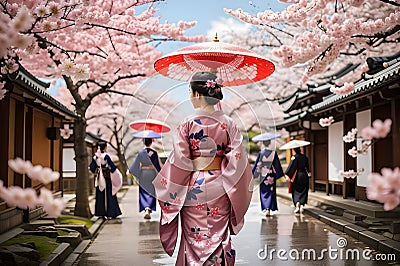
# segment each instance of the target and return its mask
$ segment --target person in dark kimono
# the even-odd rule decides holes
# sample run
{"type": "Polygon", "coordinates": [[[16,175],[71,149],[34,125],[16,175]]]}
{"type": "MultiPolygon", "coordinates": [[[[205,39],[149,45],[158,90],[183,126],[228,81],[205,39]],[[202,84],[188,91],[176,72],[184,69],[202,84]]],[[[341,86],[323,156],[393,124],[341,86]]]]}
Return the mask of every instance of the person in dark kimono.
{"type": "Polygon", "coordinates": [[[291,161],[285,173],[289,178],[293,179],[292,192],[292,197],[295,208],[294,213],[303,213],[304,209],[304,205],[306,204],[308,199],[309,181],[309,163],[308,159],[305,155],[301,153],[300,146],[294,149],[296,155],[292,156],[291,161]]]}
{"type": "Polygon", "coordinates": [[[114,173],[117,169],[107,152],[107,143],[101,140],[98,144],[98,150],[93,158],[89,168],[92,173],[96,173],[96,193],[95,212],[95,216],[99,216],[108,219],[113,219],[122,214],[118,202],[116,195],[113,195],[112,184],[110,173],[114,173]],[[98,179],[104,177],[105,181],[105,187],[102,187],[102,185],[98,185],[99,183],[98,179]]]}
{"type": "MultiPolygon", "coordinates": [[[[277,206],[276,191],[276,180],[284,176],[281,164],[278,157],[276,152],[265,148],[259,152],[253,168],[252,170],[254,179],[260,177],[260,186],[259,188],[260,192],[261,210],[266,212],[266,216],[270,216],[270,211],[274,211],[278,210],[277,206]]],[[[264,146],[268,147],[270,143],[268,139],[267,141],[263,141],[264,146]]]]}
{"type": "Polygon", "coordinates": [[[156,151],[150,147],[153,141],[151,138],[144,138],[144,143],[146,148],[139,152],[135,160],[129,170],[131,174],[138,178],[139,182],[139,212],[145,211],[144,219],[150,219],[152,211],[156,211],[156,204],[155,191],[154,187],[152,183],[155,177],[156,177],[162,166],[158,155],[156,151]]]}

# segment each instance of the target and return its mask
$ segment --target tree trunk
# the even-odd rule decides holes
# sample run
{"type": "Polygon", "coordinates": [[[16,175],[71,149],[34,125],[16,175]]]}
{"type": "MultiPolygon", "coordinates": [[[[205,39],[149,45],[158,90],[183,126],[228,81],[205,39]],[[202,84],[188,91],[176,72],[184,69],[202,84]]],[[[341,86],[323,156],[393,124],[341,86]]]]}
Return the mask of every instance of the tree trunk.
{"type": "Polygon", "coordinates": [[[126,172],[127,172],[128,168],[124,155],[119,150],[117,153],[120,164],[120,168],[123,178],[123,183],[124,185],[128,184],[126,172]]]}
{"type": "Polygon", "coordinates": [[[89,181],[88,160],[88,156],[85,139],[86,135],[86,128],[87,126],[85,118],[85,111],[77,110],[77,111],[81,116],[75,121],[74,128],[74,146],[76,166],[76,201],[74,213],[75,216],[80,216],[89,218],[93,216],[92,215],[89,206],[89,181]]]}

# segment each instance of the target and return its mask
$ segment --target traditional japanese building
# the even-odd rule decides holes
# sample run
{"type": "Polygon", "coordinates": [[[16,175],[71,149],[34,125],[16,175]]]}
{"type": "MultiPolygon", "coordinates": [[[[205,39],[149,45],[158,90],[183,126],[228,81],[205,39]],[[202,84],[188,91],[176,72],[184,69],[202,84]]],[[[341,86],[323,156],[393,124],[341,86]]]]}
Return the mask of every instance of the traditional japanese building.
{"type": "MultiPolygon", "coordinates": [[[[17,174],[8,167],[7,161],[17,157],[31,161],[33,165],[41,165],[62,173],[62,163],[63,159],[62,144],[62,140],[60,137],[60,129],[66,123],[71,123],[77,115],[46,92],[49,84],[42,81],[33,76],[21,66],[18,71],[8,76],[4,87],[7,91],[5,98],[0,101],[0,122],[3,128],[1,135],[0,148],[0,154],[3,162],[0,165],[0,178],[6,187],[13,186],[19,186],[23,188],[31,187],[38,191],[45,185],[37,181],[33,181],[25,175],[17,174]]],[[[5,202],[0,201],[0,233],[9,229],[42,213],[41,208],[24,212],[20,209],[8,207],[5,202]]],[[[57,181],[45,186],[56,194],[62,194],[63,190],[62,174],[61,178],[57,181]]]]}
{"type": "Polygon", "coordinates": [[[309,158],[312,175],[310,185],[311,191],[324,191],[328,194],[336,194],[341,195],[345,198],[353,198],[357,200],[367,200],[365,189],[369,183],[368,176],[371,172],[379,172],[384,167],[394,168],[400,166],[400,149],[398,148],[400,139],[400,52],[390,57],[382,57],[368,58],[369,71],[363,75],[362,79],[356,82],[354,91],[344,95],[337,95],[330,92],[330,88],[334,80],[345,75],[358,66],[351,64],[332,76],[324,83],[309,87],[307,91],[299,91],[290,97],[279,101],[286,114],[286,119],[276,124],[277,129],[286,128],[292,138],[309,140],[312,145],[304,147],[305,153],[309,158]],[[362,140],[359,133],[356,142],[348,143],[343,142],[343,136],[353,128],[361,129],[372,124],[374,120],[379,119],[384,120],[388,118],[392,120],[391,132],[386,138],[377,140],[368,150],[366,154],[360,154],[355,158],[348,155],[348,150],[355,146],[360,148],[362,140]],[[359,175],[355,178],[344,178],[339,174],[340,170],[347,171],[351,169],[358,171],[359,175]],[[319,119],[330,117],[334,117],[334,123],[327,127],[319,126],[319,119]]]}

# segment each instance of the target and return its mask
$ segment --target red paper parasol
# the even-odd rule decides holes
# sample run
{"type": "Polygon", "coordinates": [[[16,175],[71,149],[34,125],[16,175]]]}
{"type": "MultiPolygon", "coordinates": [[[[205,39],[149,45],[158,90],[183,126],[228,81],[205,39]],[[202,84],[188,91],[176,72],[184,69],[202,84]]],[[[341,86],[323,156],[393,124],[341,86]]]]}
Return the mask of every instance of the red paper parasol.
{"type": "Polygon", "coordinates": [[[170,127],[166,124],[160,121],[153,119],[143,119],[141,120],[137,120],[129,124],[132,129],[139,130],[151,130],[158,133],[163,133],[168,132],[170,131],[170,127]]]}
{"type": "Polygon", "coordinates": [[[219,42],[217,38],[212,42],[206,42],[193,45],[179,49],[158,59],[154,64],[155,70],[165,76],[178,80],[189,81],[192,75],[197,72],[204,71],[214,72],[223,82],[223,86],[237,86],[256,82],[266,78],[274,72],[274,64],[267,59],[251,51],[241,47],[227,43],[219,42]]]}

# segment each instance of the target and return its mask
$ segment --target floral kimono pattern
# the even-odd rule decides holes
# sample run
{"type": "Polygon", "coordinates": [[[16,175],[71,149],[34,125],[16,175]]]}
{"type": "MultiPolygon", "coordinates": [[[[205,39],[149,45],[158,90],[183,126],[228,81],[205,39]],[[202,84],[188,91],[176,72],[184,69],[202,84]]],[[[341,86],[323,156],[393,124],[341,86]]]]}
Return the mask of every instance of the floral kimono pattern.
{"type": "Polygon", "coordinates": [[[178,128],[178,136],[174,143],[174,149],[158,175],[153,182],[162,211],[160,225],[160,238],[166,252],[171,256],[176,245],[178,230],[178,219],[181,218],[182,235],[176,265],[218,265],[222,263],[226,265],[234,265],[236,252],[231,241],[231,234],[237,234],[241,229],[244,222],[244,216],[247,210],[252,196],[251,169],[248,163],[247,154],[242,144],[242,135],[231,119],[226,116],[219,110],[210,115],[201,113],[181,124],[178,128]],[[221,157],[221,169],[213,170],[196,170],[193,166],[192,157],[209,157],[211,162],[215,156],[221,157]]]}
{"type": "Polygon", "coordinates": [[[260,192],[261,210],[263,211],[267,209],[273,211],[277,210],[276,187],[276,179],[278,179],[284,175],[279,159],[276,152],[267,149],[263,149],[265,150],[259,152],[252,171],[255,178],[260,177],[260,192]]]}

